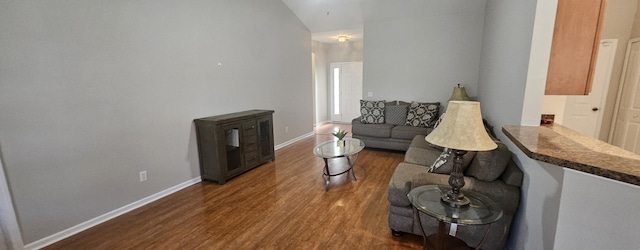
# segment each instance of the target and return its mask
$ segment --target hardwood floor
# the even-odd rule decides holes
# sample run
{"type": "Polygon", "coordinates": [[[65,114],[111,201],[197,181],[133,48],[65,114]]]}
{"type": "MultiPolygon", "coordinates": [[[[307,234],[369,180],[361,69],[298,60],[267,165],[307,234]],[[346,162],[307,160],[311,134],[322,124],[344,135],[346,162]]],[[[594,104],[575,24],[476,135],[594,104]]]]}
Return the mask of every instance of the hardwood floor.
{"type": "Polygon", "coordinates": [[[333,139],[330,133],[335,127],[350,130],[350,125],[328,124],[318,128],[314,137],[307,138],[276,151],[276,160],[252,170],[229,181],[224,185],[207,182],[198,183],[166,197],[49,246],[45,249],[422,249],[422,237],[407,234],[402,237],[392,237],[387,224],[388,203],[387,198],[387,185],[396,165],[403,160],[403,152],[398,152],[366,149],[361,152],[355,170],[357,181],[353,181],[347,174],[331,178],[330,190],[326,193],[322,175],[323,161],[312,153],[314,146],[324,141],[333,139]]]}

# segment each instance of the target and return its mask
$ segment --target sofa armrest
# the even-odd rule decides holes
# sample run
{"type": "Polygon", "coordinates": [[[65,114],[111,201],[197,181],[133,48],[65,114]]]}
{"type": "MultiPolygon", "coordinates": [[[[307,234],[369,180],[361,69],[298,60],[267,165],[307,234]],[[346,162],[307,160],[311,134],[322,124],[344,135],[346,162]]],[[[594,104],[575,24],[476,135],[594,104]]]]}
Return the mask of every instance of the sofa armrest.
{"type": "Polygon", "coordinates": [[[391,205],[402,207],[410,206],[411,204],[408,199],[407,195],[412,188],[412,179],[416,174],[423,173],[427,173],[428,167],[420,165],[413,164],[402,162],[396,168],[390,180],[388,187],[388,200],[391,205]]]}
{"type": "Polygon", "coordinates": [[[357,117],[353,119],[352,119],[351,123],[354,124],[362,124],[361,120],[361,116],[359,116],[357,117]]]}

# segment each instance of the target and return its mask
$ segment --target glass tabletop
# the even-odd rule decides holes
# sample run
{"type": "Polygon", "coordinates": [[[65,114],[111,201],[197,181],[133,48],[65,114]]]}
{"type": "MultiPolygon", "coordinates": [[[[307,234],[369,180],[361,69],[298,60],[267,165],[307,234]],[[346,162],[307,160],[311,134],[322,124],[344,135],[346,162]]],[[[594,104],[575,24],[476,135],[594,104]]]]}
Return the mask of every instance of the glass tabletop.
{"type": "Polygon", "coordinates": [[[344,138],[345,144],[344,146],[339,146],[336,140],[333,140],[321,143],[314,148],[314,154],[319,157],[326,158],[333,158],[350,156],[360,152],[365,146],[363,142],[358,139],[350,138],[344,138]]]}
{"type": "Polygon", "coordinates": [[[469,206],[460,208],[454,208],[441,203],[440,197],[452,188],[448,186],[430,185],[420,186],[411,190],[407,196],[415,208],[439,220],[450,223],[457,223],[463,225],[476,225],[493,223],[503,217],[503,211],[501,206],[486,196],[479,193],[467,190],[462,190],[462,192],[471,202],[469,206]]]}

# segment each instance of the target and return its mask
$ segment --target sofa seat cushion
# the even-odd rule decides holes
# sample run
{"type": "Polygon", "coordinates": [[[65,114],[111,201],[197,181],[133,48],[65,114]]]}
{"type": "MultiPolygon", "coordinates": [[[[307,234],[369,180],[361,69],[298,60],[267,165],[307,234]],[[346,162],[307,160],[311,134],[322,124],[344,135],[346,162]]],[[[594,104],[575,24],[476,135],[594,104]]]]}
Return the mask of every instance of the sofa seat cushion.
{"type": "Polygon", "coordinates": [[[423,138],[433,130],[433,128],[416,127],[410,126],[395,126],[391,131],[391,135],[389,136],[393,137],[391,138],[412,140],[416,135],[422,135],[423,138]]]}
{"type": "Polygon", "coordinates": [[[385,138],[390,138],[392,128],[396,125],[390,124],[365,124],[361,122],[359,117],[352,120],[352,134],[355,135],[370,137],[385,138]]]}
{"type": "Polygon", "coordinates": [[[363,124],[359,122],[352,122],[352,134],[357,135],[370,137],[391,138],[391,131],[394,125],[390,124],[363,124]]]}

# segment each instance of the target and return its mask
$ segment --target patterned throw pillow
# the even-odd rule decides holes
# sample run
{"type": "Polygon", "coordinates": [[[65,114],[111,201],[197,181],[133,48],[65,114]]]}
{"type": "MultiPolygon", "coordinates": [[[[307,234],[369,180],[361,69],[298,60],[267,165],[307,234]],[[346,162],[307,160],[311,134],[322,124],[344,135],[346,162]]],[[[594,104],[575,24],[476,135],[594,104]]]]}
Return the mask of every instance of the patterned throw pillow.
{"type": "Polygon", "coordinates": [[[408,105],[386,105],[385,108],[385,121],[387,124],[400,125],[405,125],[406,121],[407,113],[407,109],[408,105]]]}
{"type": "Polygon", "coordinates": [[[409,110],[407,114],[406,125],[417,127],[425,127],[430,128],[434,126],[437,120],[439,111],[440,102],[432,103],[424,103],[412,102],[409,107],[409,110]]]}
{"type": "MultiPolygon", "coordinates": [[[[454,163],[455,153],[452,149],[445,148],[441,154],[434,162],[428,170],[428,172],[443,174],[449,174],[452,172],[454,163]]],[[[462,171],[464,172],[469,166],[475,157],[477,153],[476,151],[470,151],[463,155],[462,171]]]]}
{"type": "Polygon", "coordinates": [[[385,119],[384,115],[385,111],[385,101],[370,101],[360,100],[361,122],[364,124],[381,124],[385,123],[385,119]]]}

